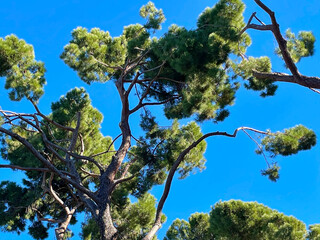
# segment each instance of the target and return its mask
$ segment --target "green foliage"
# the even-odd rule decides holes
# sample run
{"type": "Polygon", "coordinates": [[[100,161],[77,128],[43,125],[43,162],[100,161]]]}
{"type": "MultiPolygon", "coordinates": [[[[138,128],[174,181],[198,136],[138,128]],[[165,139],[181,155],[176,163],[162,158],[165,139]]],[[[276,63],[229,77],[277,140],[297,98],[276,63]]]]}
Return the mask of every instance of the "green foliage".
{"type": "MultiPolygon", "coordinates": [[[[316,136],[314,132],[301,125],[298,125],[289,129],[285,129],[284,132],[278,132],[269,136],[264,137],[261,141],[265,151],[269,152],[271,157],[274,157],[279,154],[285,156],[295,154],[302,150],[307,150],[316,144],[316,136]]],[[[261,151],[257,149],[257,153],[261,153],[261,151]]]]}
{"type": "Polygon", "coordinates": [[[279,178],[280,177],[279,173],[280,167],[276,165],[278,164],[273,164],[273,165],[268,168],[268,169],[260,171],[262,172],[260,173],[264,176],[268,176],[269,180],[274,181],[272,182],[276,182],[279,178]]]}
{"type": "MultiPolygon", "coordinates": [[[[109,137],[104,137],[100,131],[103,115],[95,108],[91,104],[89,96],[83,88],[76,88],[69,91],[66,95],[61,97],[59,101],[52,103],[51,109],[52,109],[51,119],[65,126],[75,127],[77,120],[77,113],[80,112],[80,123],[79,134],[81,135],[83,143],[82,144],[79,140],[76,145],[76,152],[80,153],[82,151],[85,156],[89,156],[103,152],[110,147],[111,152],[115,148],[111,145],[112,139],[109,137]],[[82,150],[82,145],[86,147],[82,150]]],[[[55,128],[55,132],[51,126],[51,133],[56,140],[71,139],[71,133],[60,129],[55,128]]],[[[111,160],[112,153],[107,153],[95,158],[96,161],[106,166],[111,160]]],[[[98,173],[98,168],[93,163],[89,162],[90,163],[83,163],[78,165],[79,169],[81,167],[86,170],[93,173],[98,173]]],[[[85,184],[88,184],[93,181],[98,184],[92,177],[88,177],[85,184]]]]}
{"type": "MultiPolygon", "coordinates": [[[[11,165],[18,165],[24,167],[42,167],[42,165],[39,161],[35,159],[32,153],[28,151],[26,147],[16,140],[12,138],[4,137],[1,149],[1,157],[6,160],[9,160],[11,165]]],[[[29,140],[29,141],[34,147],[40,151],[44,150],[44,145],[40,137],[34,133],[30,131],[24,131],[25,124],[21,123],[20,122],[20,126],[12,127],[12,131],[16,133],[29,140]]],[[[29,174],[30,178],[34,172],[29,174]]]]}
{"type": "MultiPolygon", "coordinates": [[[[104,137],[100,131],[100,125],[103,119],[102,114],[92,106],[89,96],[83,88],[76,88],[69,91],[66,95],[61,97],[59,101],[52,103],[52,113],[47,117],[62,125],[72,127],[76,127],[77,117],[77,113],[80,112],[80,126],[79,130],[83,143],[78,141],[75,148],[75,153],[81,154],[80,152],[88,156],[102,152],[109,148],[113,150],[112,141],[110,137],[104,137]],[[83,144],[86,149],[81,149],[83,144]]],[[[28,212],[31,206],[39,211],[44,215],[48,215],[55,219],[65,218],[65,211],[48,195],[41,197],[41,187],[43,174],[31,170],[31,172],[26,172],[27,179],[23,179],[24,188],[19,186],[2,182],[3,191],[7,194],[17,192],[17,197],[23,201],[11,200],[15,203],[20,204],[18,213],[14,214],[12,208],[9,210],[4,209],[2,214],[8,217],[3,217],[1,225],[12,231],[22,232],[28,220],[35,217],[35,211],[28,212]],[[13,219],[9,218],[11,214],[16,217],[13,219]]],[[[7,137],[3,139],[2,151],[2,157],[7,160],[13,165],[18,165],[24,167],[42,167],[42,164],[18,141],[7,137]]],[[[61,163],[56,157],[45,149],[41,136],[34,132],[25,130],[24,123],[12,128],[11,130],[26,138],[34,147],[56,165],[59,170],[68,170],[66,165],[61,163]]],[[[42,121],[42,126],[43,130],[47,135],[49,140],[67,149],[70,143],[71,133],[61,129],[46,121],[42,121]]],[[[72,207],[75,203],[70,188],[60,178],[54,178],[53,185],[53,189],[59,189],[59,195],[62,200],[67,202],[72,207]]],[[[31,235],[41,237],[45,236],[47,229],[41,225],[34,223],[29,229],[31,235]],[[37,231],[39,235],[36,235],[37,231]]],[[[93,164],[78,161],[77,165],[79,172],[81,168],[92,173],[98,173],[97,167],[93,164]]],[[[85,177],[85,173],[80,173],[84,178],[83,185],[88,186],[97,187],[99,183],[96,178],[89,177],[85,177]]],[[[107,153],[95,158],[96,161],[102,164],[107,164],[110,162],[112,153],[107,153]]],[[[61,156],[65,157],[65,152],[58,151],[61,156]]],[[[75,224],[75,219],[73,219],[71,224],[75,224]]],[[[2,195],[0,199],[6,199],[2,195]]]]}
{"type": "Polygon", "coordinates": [[[38,240],[42,239],[46,239],[48,236],[48,231],[47,233],[48,228],[44,226],[43,226],[42,222],[34,222],[29,228],[28,226],[29,233],[33,238],[38,240]]]}
{"type": "Polygon", "coordinates": [[[214,32],[221,37],[225,39],[230,41],[235,42],[239,41],[242,36],[239,36],[239,33],[245,25],[242,14],[245,8],[245,6],[242,1],[238,0],[221,0],[212,8],[206,8],[203,13],[199,16],[197,24],[198,28],[203,28],[210,32],[214,32]]]}
{"type": "Polygon", "coordinates": [[[96,221],[93,219],[91,218],[87,220],[86,223],[82,224],[82,231],[81,236],[83,240],[91,240],[100,239],[100,231],[96,221]]]}
{"type": "Polygon", "coordinates": [[[95,81],[104,82],[109,80],[116,71],[115,67],[124,63],[126,51],[125,48],[125,40],[123,36],[114,38],[111,37],[109,33],[101,30],[97,28],[93,28],[89,33],[87,29],[78,26],[72,33],[72,39],[69,44],[64,47],[64,51],[61,56],[65,63],[78,72],[79,77],[85,82],[89,84],[95,81]]]}
{"type": "MultiPolygon", "coordinates": [[[[105,137],[100,133],[101,124],[103,117],[101,113],[91,105],[91,101],[88,95],[83,88],[76,88],[67,92],[66,96],[62,96],[59,101],[51,104],[52,113],[48,117],[62,125],[72,127],[76,127],[77,117],[77,113],[81,112],[80,121],[80,126],[79,133],[82,137],[85,148],[83,154],[90,156],[104,151],[110,146],[112,141],[110,137],[105,137]]],[[[25,167],[41,167],[42,165],[21,143],[14,139],[6,138],[5,143],[2,147],[2,158],[9,160],[12,165],[17,165],[25,167]]],[[[71,133],[61,129],[47,122],[43,122],[43,130],[47,133],[49,140],[57,143],[61,146],[67,148],[71,137],[71,133]]],[[[13,131],[24,137],[39,151],[46,154],[46,151],[41,136],[33,132],[27,131],[26,132],[23,124],[18,127],[11,128],[13,131]]],[[[108,164],[111,159],[111,152],[95,158],[97,161],[103,164],[108,164]]],[[[97,167],[91,163],[86,163],[85,165],[80,164],[78,166],[95,173],[99,172],[98,171],[97,167]]],[[[76,145],[76,152],[81,153],[82,144],[79,140],[76,145]]],[[[39,174],[35,172],[28,172],[27,175],[31,177],[39,178],[39,174]]],[[[57,163],[60,161],[50,154],[52,158],[51,160],[57,163]]],[[[66,170],[66,166],[64,164],[59,166],[62,170],[66,170]]],[[[87,180],[88,184],[92,178],[88,176],[87,180]]],[[[58,152],[63,156],[65,156],[65,152],[58,152]]],[[[111,145],[110,150],[115,149],[111,145]]]]}
{"type": "Polygon", "coordinates": [[[173,25],[163,37],[150,39],[149,29],[160,29],[160,25],[164,20],[163,11],[155,8],[154,4],[150,2],[141,8],[140,15],[148,20],[145,25],[136,24],[125,27],[121,36],[113,38],[106,32],[94,28],[89,32],[83,28],[78,28],[73,32],[71,41],[65,48],[61,58],[72,68],[77,71],[81,79],[87,83],[98,81],[102,82],[119,77],[119,69],[127,62],[145,54],[141,61],[145,61],[146,66],[139,65],[126,75],[126,79],[131,79],[133,72],[143,72],[144,77],[156,78],[153,85],[150,89],[144,85],[140,85],[142,92],[148,91],[147,96],[158,101],[166,101],[165,108],[165,115],[170,118],[186,118],[195,114],[199,122],[210,118],[220,122],[230,114],[225,108],[234,103],[235,93],[240,85],[230,81],[223,66],[226,62],[230,53],[238,53],[239,47],[243,52],[250,43],[250,39],[247,34],[239,35],[239,31],[245,26],[242,14],[245,6],[240,0],[222,0],[212,8],[206,9],[200,16],[198,20],[198,28],[194,31],[173,25]],[[144,70],[154,68],[160,70],[148,71],[144,70]]]}
{"type": "Polygon", "coordinates": [[[7,231],[20,233],[25,230],[26,224],[26,219],[34,220],[31,214],[31,216],[26,212],[26,208],[31,206],[35,197],[39,197],[40,193],[39,189],[35,187],[25,188],[18,186],[15,182],[4,181],[0,183],[0,200],[1,198],[0,207],[0,226],[2,230],[7,231]]]}
{"type": "MultiPolygon", "coordinates": [[[[208,119],[213,119],[216,121],[221,121],[228,116],[228,112],[225,107],[233,104],[235,93],[239,86],[237,83],[233,83],[229,80],[225,70],[222,66],[227,60],[230,53],[238,51],[239,42],[249,44],[250,40],[246,34],[239,36],[238,32],[245,24],[243,20],[242,13],[244,9],[244,4],[240,1],[221,1],[212,8],[207,8],[200,16],[198,20],[197,29],[193,30],[188,30],[182,27],[172,25],[167,33],[159,39],[154,39],[151,46],[149,69],[164,63],[159,76],[159,80],[157,80],[150,91],[149,95],[159,101],[162,101],[176,95],[181,96],[168,102],[165,106],[165,113],[168,118],[186,118],[196,113],[197,120],[202,121],[208,119]]],[[[150,77],[154,77],[159,73],[155,72],[150,72],[145,75],[150,77]]]]}
{"type": "Polygon", "coordinates": [[[45,71],[44,64],[35,60],[35,56],[34,51],[32,45],[27,44],[24,40],[20,40],[14,35],[9,35],[4,39],[0,37],[0,77],[6,77],[5,89],[10,89],[9,96],[11,100],[16,101],[20,101],[23,97],[29,98],[36,101],[44,94],[43,87],[46,82],[44,77],[45,71]]]}
{"type": "Polygon", "coordinates": [[[140,55],[141,51],[143,51],[149,47],[151,42],[149,33],[145,28],[145,27],[139,24],[133,24],[135,25],[131,25],[124,27],[123,34],[127,42],[127,58],[130,59],[134,59],[138,57],[140,55]]]}
{"type": "Polygon", "coordinates": [[[306,228],[304,223],[291,216],[287,216],[256,202],[245,202],[238,200],[231,200],[229,201],[216,203],[209,214],[201,213],[196,213],[191,215],[188,221],[176,219],[170,227],[166,235],[165,240],[194,240],[198,239],[209,240],[215,239],[220,240],[279,240],[300,240],[305,239],[306,228]]]}
{"type": "Polygon", "coordinates": [[[263,239],[274,240],[279,239],[286,240],[299,240],[304,239],[304,235],[306,234],[305,224],[293,217],[285,215],[255,202],[245,202],[233,200],[225,202],[220,202],[216,204],[210,213],[210,228],[213,233],[218,239],[249,240],[263,239]]]}
{"type": "Polygon", "coordinates": [[[244,85],[247,89],[251,89],[257,91],[261,91],[261,92],[260,96],[264,97],[268,96],[272,96],[274,95],[276,90],[277,90],[277,85],[274,84],[272,80],[268,79],[263,79],[263,80],[255,78],[252,74],[253,70],[260,72],[267,72],[265,73],[271,72],[271,63],[269,58],[267,57],[263,57],[257,58],[249,57],[249,59],[243,60],[242,60],[240,64],[233,64],[233,66],[235,73],[243,78],[243,79],[249,81],[244,84],[244,85]]]}
{"type": "Polygon", "coordinates": [[[126,240],[135,240],[142,239],[144,235],[148,232],[152,226],[155,216],[156,210],[155,206],[156,200],[152,195],[147,193],[140,197],[136,203],[130,204],[124,211],[120,212],[121,218],[116,220],[119,225],[119,238],[126,240]]]}
{"type": "MultiPolygon", "coordinates": [[[[121,211],[114,210],[118,209],[116,205],[114,209],[113,214],[113,218],[115,222],[118,227],[118,235],[119,239],[128,240],[141,240],[152,226],[155,217],[156,211],[155,205],[157,200],[150,194],[148,193],[141,196],[136,203],[127,202],[126,206],[121,211]]],[[[82,227],[82,239],[87,240],[91,240],[100,239],[99,229],[96,222],[90,218],[82,227]]],[[[162,222],[165,222],[165,217],[163,217],[162,222]]]]}
{"type": "Polygon", "coordinates": [[[189,221],[190,222],[188,222],[184,220],[176,219],[172,224],[168,230],[164,239],[165,240],[199,240],[197,239],[205,240],[209,240],[213,239],[213,236],[211,232],[210,233],[209,215],[204,213],[195,213],[190,216],[189,221]]]}
{"type": "Polygon", "coordinates": [[[143,26],[147,29],[152,29],[157,30],[161,29],[161,22],[162,24],[165,20],[165,17],[161,8],[159,11],[152,2],[148,2],[147,4],[141,7],[140,12],[140,16],[147,19],[147,23],[143,26]]]}
{"type": "Polygon", "coordinates": [[[309,227],[309,231],[307,237],[307,239],[312,240],[320,240],[320,224],[313,224],[315,225],[310,225],[309,227]]]}
{"type": "MultiPolygon", "coordinates": [[[[171,127],[163,129],[159,127],[152,116],[148,115],[143,117],[142,128],[147,132],[145,138],[141,138],[139,143],[132,150],[131,154],[129,156],[130,159],[135,159],[135,161],[131,168],[131,175],[139,171],[139,175],[132,183],[135,187],[134,195],[139,196],[149,190],[155,184],[162,184],[166,178],[167,174],[172,165],[182,151],[188,147],[191,143],[201,137],[202,135],[200,127],[194,122],[192,122],[185,126],[180,127],[178,122],[174,121],[171,127]]],[[[187,177],[190,173],[195,172],[198,168],[200,171],[204,168],[205,160],[203,155],[206,148],[206,144],[203,140],[198,146],[191,150],[189,154],[185,157],[183,162],[179,166],[177,170],[181,178],[187,177]]]]}
{"type": "Polygon", "coordinates": [[[190,225],[187,221],[178,219],[176,219],[172,224],[168,230],[164,239],[165,240],[180,240],[189,239],[190,225]]]}
{"type": "MultiPolygon", "coordinates": [[[[305,31],[301,31],[298,33],[298,37],[296,37],[294,33],[292,33],[290,29],[287,29],[286,32],[285,36],[287,41],[287,48],[294,62],[298,62],[304,57],[312,56],[314,53],[314,48],[315,38],[312,32],[305,31]]],[[[277,55],[281,56],[281,52],[279,48],[278,47],[275,51],[277,55]]]]}
{"type": "Polygon", "coordinates": [[[148,47],[150,43],[148,29],[159,29],[161,28],[160,24],[165,20],[162,10],[156,9],[153,3],[150,2],[141,8],[140,13],[141,16],[147,19],[147,23],[143,26],[139,24],[132,25],[125,27],[121,36],[112,38],[109,33],[94,27],[89,33],[86,28],[79,27],[72,32],[72,40],[64,47],[64,51],[61,56],[65,63],[78,72],[79,77],[85,82],[89,84],[96,81],[101,82],[105,82],[113,78],[118,76],[119,67],[125,63],[126,58],[131,60],[136,57],[137,57],[140,52],[148,47]]]}

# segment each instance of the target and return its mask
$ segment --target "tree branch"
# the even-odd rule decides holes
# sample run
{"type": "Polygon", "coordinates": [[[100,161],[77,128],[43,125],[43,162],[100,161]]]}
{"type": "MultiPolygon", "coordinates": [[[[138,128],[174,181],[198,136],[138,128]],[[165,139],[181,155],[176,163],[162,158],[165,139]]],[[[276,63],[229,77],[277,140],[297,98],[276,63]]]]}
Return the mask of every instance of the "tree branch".
{"type": "MultiPolygon", "coordinates": [[[[97,166],[101,172],[103,171],[103,167],[96,161],[93,158],[76,154],[68,151],[68,150],[58,145],[51,142],[47,139],[46,138],[46,142],[53,147],[54,147],[70,155],[76,159],[83,160],[87,160],[85,161],[91,162],[97,166]]],[[[50,147],[50,151],[54,151],[57,155],[58,153],[55,151],[50,147]]]]}
{"type": "MultiPolygon", "coordinates": [[[[320,92],[312,88],[320,89],[320,78],[316,77],[310,77],[304,76],[299,73],[298,69],[293,60],[287,48],[287,42],[282,35],[277,21],[274,12],[263,3],[259,0],[254,0],[258,6],[266,12],[269,16],[271,20],[272,25],[254,26],[250,25],[253,15],[255,18],[255,13],[251,16],[247,26],[241,31],[241,35],[247,28],[252,28],[260,30],[264,26],[264,27],[271,26],[264,30],[271,30],[277,42],[283,59],[287,67],[293,75],[289,77],[285,74],[281,74],[275,73],[269,74],[269,79],[276,81],[282,81],[295,83],[309,88],[314,91],[319,93],[320,92]]],[[[264,79],[267,73],[260,73],[254,72],[255,77],[259,78],[264,79]]],[[[262,24],[262,22],[258,19],[262,24]]]]}
{"type": "Polygon", "coordinates": [[[139,77],[139,76],[142,74],[138,72],[133,80],[130,84],[127,90],[126,91],[125,96],[128,97],[133,87],[137,82],[139,77]]]}
{"type": "Polygon", "coordinates": [[[181,152],[177,159],[173,164],[170,170],[166,181],[164,190],[160,200],[157,208],[155,221],[153,225],[153,226],[149,232],[143,239],[144,240],[151,240],[155,234],[160,228],[161,226],[161,222],[162,210],[165,202],[168,196],[171,186],[174,175],[178,167],[183,160],[186,155],[201,142],[205,139],[212,136],[217,136],[236,137],[237,133],[241,130],[247,130],[256,132],[262,134],[269,134],[266,132],[257,130],[252,128],[246,127],[240,127],[235,130],[233,134],[230,134],[226,132],[221,132],[217,131],[217,132],[208,133],[204,135],[190,145],[185,150],[181,152]]]}
{"type": "Polygon", "coordinates": [[[122,136],[122,133],[120,134],[115,138],[114,139],[111,143],[106,151],[92,155],[89,157],[94,157],[102,155],[107,153],[110,152],[110,149],[116,140],[121,136],[122,136]]]}
{"type": "Polygon", "coordinates": [[[98,63],[108,68],[118,70],[123,70],[123,68],[118,66],[111,66],[97,59],[91,54],[89,55],[98,63]]]}
{"type": "Polygon", "coordinates": [[[280,31],[279,25],[276,20],[275,13],[272,11],[265,5],[259,0],[254,0],[258,5],[261,8],[268,14],[271,20],[273,26],[273,30],[272,31],[277,41],[283,58],[287,66],[292,74],[296,79],[296,81],[303,81],[301,78],[300,74],[295,64],[288,51],[286,43],[288,42],[283,38],[283,37],[280,31]]]}
{"type": "Polygon", "coordinates": [[[115,179],[114,186],[116,186],[121,183],[127,181],[131,180],[132,179],[138,175],[132,175],[130,176],[125,178],[125,177],[117,179],[116,181],[115,179]]]}
{"type": "Polygon", "coordinates": [[[176,96],[175,96],[170,98],[169,98],[163,101],[157,102],[151,102],[141,103],[139,104],[131,110],[130,109],[130,114],[131,114],[135,112],[141,108],[141,107],[150,106],[161,105],[169,102],[180,97],[176,96]]]}
{"type": "Polygon", "coordinates": [[[61,179],[72,185],[78,190],[83,193],[87,195],[95,201],[97,200],[97,198],[94,194],[93,192],[76,182],[70,178],[69,178],[59,170],[50,162],[45,158],[35,149],[33,145],[24,138],[19,135],[8,130],[2,127],[0,127],[0,132],[1,132],[15,139],[25,146],[35,157],[49,169],[53,172],[57,174],[61,179]]]}
{"type": "Polygon", "coordinates": [[[69,131],[73,131],[74,129],[70,127],[64,126],[56,122],[49,118],[45,115],[41,113],[41,112],[37,106],[32,99],[28,99],[32,104],[37,112],[37,114],[47,121],[51,123],[57,127],[61,129],[67,130],[69,131]]]}
{"type": "MultiPolygon", "coordinates": [[[[23,167],[15,165],[4,164],[0,164],[0,168],[8,168],[14,170],[30,171],[47,172],[53,172],[50,169],[46,168],[27,167],[23,167]]],[[[71,178],[75,178],[74,177],[71,173],[64,171],[60,170],[61,172],[62,173],[67,175],[71,177],[71,178]]]]}
{"type": "Polygon", "coordinates": [[[264,31],[268,30],[272,31],[273,29],[273,25],[266,25],[259,20],[256,16],[256,12],[254,12],[250,17],[247,24],[242,30],[240,33],[241,36],[246,30],[252,28],[250,29],[254,29],[264,31]],[[251,22],[253,18],[256,18],[261,24],[262,25],[252,24],[251,23],[251,22]]]}
{"type": "Polygon", "coordinates": [[[304,86],[310,88],[320,89],[320,78],[318,77],[312,77],[301,75],[300,74],[301,81],[296,79],[293,75],[289,75],[284,73],[273,73],[261,72],[254,70],[253,71],[253,76],[259,79],[269,79],[273,81],[285,82],[298,84],[302,86],[304,86]]]}

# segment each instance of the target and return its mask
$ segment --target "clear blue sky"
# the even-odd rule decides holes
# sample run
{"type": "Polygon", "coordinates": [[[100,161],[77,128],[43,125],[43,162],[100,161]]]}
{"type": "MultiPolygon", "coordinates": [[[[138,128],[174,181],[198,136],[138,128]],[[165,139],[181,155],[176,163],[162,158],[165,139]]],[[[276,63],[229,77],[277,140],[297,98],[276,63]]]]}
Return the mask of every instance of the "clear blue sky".
{"type": "MultiPolygon", "coordinates": [[[[187,218],[194,212],[209,212],[212,205],[220,200],[240,199],[246,201],[257,201],[289,215],[293,215],[307,224],[320,223],[320,164],[319,145],[312,149],[291,157],[277,159],[281,167],[280,180],[276,183],[270,182],[267,178],[260,175],[260,170],[266,167],[263,158],[254,153],[255,145],[246,135],[240,134],[235,140],[219,137],[209,139],[206,154],[207,162],[205,171],[193,175],[182,181],[175,180],[164,210],[168,218],[167,222],[159,232],[159,238],[162,239],[168,227],[175,218],[187,218]]],[[[102,131],[104,135],[117,136],[119,132],[118,126],[119,118],[119,100],[112,83],[87,86],[58,58],[64,46],[70,39],[70,32],[79,25],[88,28],[97,27],[109,31],[112,36],[117,36],[122,32],[123,26],[142,21],[138,14],[139,8],[148,1],[73,0],[67,1],[45,1],[35,0],[30,1],[12,0],[1,2],[0,15],[0,38],[12,33],[34,45],[37,60],[45,62],[47,68],[45,94],[40,101],[40,107],[44,113],[50,113],[50,104],[73,87],[87,87],[94,104],[105,116],[102,131]]],[[[281,83],[276,96],[263,99],[256,93],[242,88],[237,94],[236,104],[230,108],[231,116],[221,124],[215,124],[208,122],[201,124],[205,133],[218,130],[231,132],[239,126],[248,126],[263,130],[268,129],[274,131],[300,124],[304,125],[312,129],[320,136],[320,116],[319,111],[320,95],[297,85],[281,83]]],[[[295,0],[284,0],[280,1],[265,1],[275,12],[282,31],[290,27],[296,33],[300,30],[312,30],[317,39],[320,39],[320,3],[316,0],[301,1],[295,0]]],[[[206,6],[214,6],[215,0],[179,0],[173,1],[159,0],[154,2],[158,8],[162,8],[167,19],[163,27],[162,33],[173,23],[190,28],[196,27],[196,19],[206,6]]],[[[249,30],[253,43],[247,54],[255,56],[267,55],[271,57],[274,71],[285,71],[283,62],[273,54],[276,42],[270,33],[249,30]]],[[[314,57],[303,59],[298,65],[300,72],[306,75],[320,75],[320,44],[316,41],[316,51],[314,57]]],[[[32,107],[26,102],[11,103],[8,99],[7,93],[3,87],[5,81],[1,78],[0,104],[1,108],[21,112],[32,112],[32,107]]],[[[267,24],[269,19],[255,4],[253,0],[244,0],[247,5],[245,15],[247,20],[253,11],[267,24]]],[[[21,172],[6,170],[0,170],[0,180],[12,180],[21,178],[21,172]]],[[[0,239],[32,239],[25,235],[16,236],[16,234],[0,233],[0,239]]],[[[139,135],[138,119],[134,117],[131,120],[134,134],[139,135]]],[[[152,191],[159,200],[163,188],[159,186],[152,191]]],[[[77,235],[73,239],[81,239],[77,235]]],[[[157,111],[162,114],[158,107],[157,111]]]]}

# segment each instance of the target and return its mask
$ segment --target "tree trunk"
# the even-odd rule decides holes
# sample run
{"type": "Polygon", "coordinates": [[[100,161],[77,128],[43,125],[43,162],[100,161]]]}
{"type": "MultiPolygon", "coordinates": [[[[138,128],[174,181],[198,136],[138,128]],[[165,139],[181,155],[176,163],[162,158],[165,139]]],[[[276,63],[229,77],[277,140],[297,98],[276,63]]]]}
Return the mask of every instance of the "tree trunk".
{"type": "Polygon", "coordinates": [[[101,239],[102,240],[115,240],[116,238],[117,230],[113,224],[112,217],[111,219],[110,205],[109,200],[105,205],[104,209],[101,209],[99,214],[98,223],[100,231],[101,239]]]}

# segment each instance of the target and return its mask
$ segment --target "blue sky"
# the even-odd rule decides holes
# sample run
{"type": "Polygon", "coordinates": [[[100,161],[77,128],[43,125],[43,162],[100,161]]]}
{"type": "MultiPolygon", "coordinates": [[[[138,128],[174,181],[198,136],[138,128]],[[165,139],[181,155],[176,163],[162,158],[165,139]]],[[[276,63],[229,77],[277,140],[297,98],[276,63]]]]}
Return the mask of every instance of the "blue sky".
{"type": "MultiPolygon", "coordinates": [[[[271,182],[260,174],[260,170],[266,168],[264,158],[253,153],[257,146],[242,132],[235,140],[217,136],[207,140],[208,146],[205,156],[207,160],[207,169],[184,180],[175,180],[163,211],[168,217],[167,222],[159,232],[159,238],[162,239],[168,227],[175,218],[188,218],[193,212],[209,212],[212,205],[220,200],[240,199],[246,201],[257,201],[289,215],[293,215],[307,224],[320,223],[320,163],[319,146],[294,156],[276,159],[281,167],[280,180],[276,183],[271,182]]],[[[73,0],[67,1],[46,1],[34,0],[30,1],[13,0],[2,2],[0,10],[0,38],[13,33],[34,46],[37,60],[44,61],[47,68],[45,94],[40,101],[39,107],[46,113],[50,113],[50,104],[73,87],[86,87],[95,106],[104,114],[102,133],[114,137],[119,134],[118,124],[119,120],[119,100],[112,82],[87,86],[78,78],[76,73],[66,66],[59,58],[64,45],[68,43],[72,29],[81,26],[88,28],[97,27],[109,31],[112,36],[117,36],[122,32],[123,26],[143,21],[139,16],[139,8],[148,1],[73,0]]],[[[237,94],[236,104],[230,108],[231,114],[221,125],[208,122],[201,124],[204,133],[217,130],[231,132],[239,126],[247,126],[262,130],[269,129],[275,131],[301,124],[311,128],[320,136],[319,95],[303,87],[286,83],[281,83],[275,97],[261,98],[258,93],[241,88],[237,94]]],[[[290,27],[295,34],[300,30],[312,30],[317,39],[320,39],[320,3],[315,0],[304,1],[292,0],[269,1],[268,6],[275,12],[282,31],[290,27]]],[[[179,0],[173,1],[159,0],[154,2],[158,8],[162,8],[167,19],[159,36],[173,23],[190,28],[196,27],[196,19],[205,7],[214,5],[216,1],[200,0],[179,0]]],[[[258,56],[267,55],[271,57],[274,71],[285,71],[283,61],[273,54],[276,42],[271,33],[249,30],[253,43],[247,55],[258,56]]],[[[320,45],[317,41],[314,57],[303,59],[298,65],[301,74],[319,76],[320,45]]],[[[8,99],[7,93],[3,87],[5,81],[1,78],[0,103],[1,108],[21,112],[31,112],[33,107],[24,101],[12,103],[8,99]]],[[[257,11],[257,16],[266,23],[270,22],[268,16],[257,7],[253,0],[244,0],[247,5],[245,16],[247,20],[252,12],[257,11]]],[[[21,172],[0,169],[0,180],[12,180],[21,178],[21,172]]],[[[25,235],[18,236],[14,234],[0,233],[0,239],[30,239],[25,235]]],[[[139,135],[138,114],[130,119],[134,134],[139,135]]],[[[159,200],[163,188],[159,186],[152,191],[159,200]]],[[[160,114],[162,109],[154,108],[160,114]]],[[[77,235],[73,239],[81,239],[77,235]]]]}

